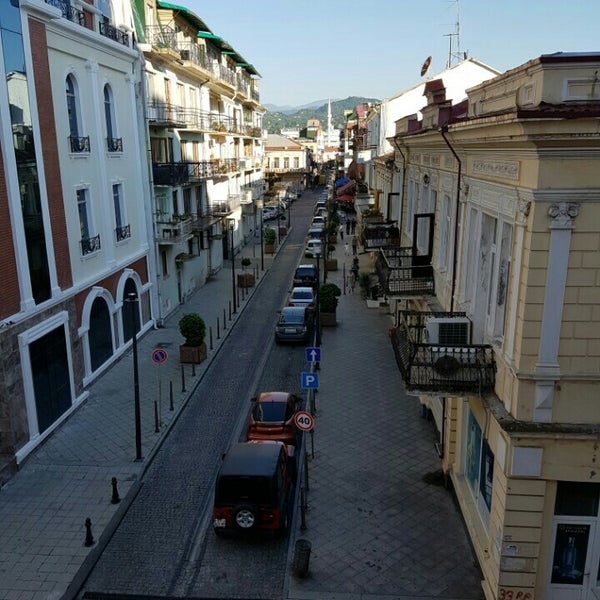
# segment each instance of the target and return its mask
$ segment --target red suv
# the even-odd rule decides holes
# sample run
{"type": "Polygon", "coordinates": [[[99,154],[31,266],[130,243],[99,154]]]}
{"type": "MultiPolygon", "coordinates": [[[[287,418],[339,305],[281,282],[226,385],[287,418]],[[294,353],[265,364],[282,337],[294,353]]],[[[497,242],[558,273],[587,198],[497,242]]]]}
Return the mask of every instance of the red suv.
{"type": "Polygon", "coordinates": [[[252,399],[253,404],[250,414],[247,435],[247,440],[275,440],[289,444],[296,445],[298,431],[294,422],[294,415],[302,408],[302,398],[287,392],[263,392],[256,398],[252,399]]]}

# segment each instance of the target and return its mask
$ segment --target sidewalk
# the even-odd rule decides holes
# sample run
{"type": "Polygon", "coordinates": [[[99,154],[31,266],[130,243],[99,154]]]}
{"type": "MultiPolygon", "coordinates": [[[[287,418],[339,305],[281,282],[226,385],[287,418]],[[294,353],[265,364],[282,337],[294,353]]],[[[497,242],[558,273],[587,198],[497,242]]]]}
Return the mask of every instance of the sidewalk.
{"type": "MultiPolygon", "coordinates": [[[[139,386],[143,461],[135,461],[133,359],[131,350],[90,386],[88,399],[47,441],[30,456],[21,470],[0,489],[0,600],[44,600],[62,598],[71,582],[86,570],[80,567],[93,563],[101,547],[100,536],[109,536],[118,519],[112,519],[126,508],[128,493],[139,484],[146,469],[171,425],[209,366],[229,331],[243,311],[255,288],[239,290],[239,306],[235,314],[230,315],[233,293],[231,262],[226,260],[224,267],[166,320],[165,327],[148,332],[138,342],[139,386]],[[205,321],[207,328],[208,359],[199,365],[180,365],[177,352],[182,339],[178,329],[178,319],[187,312],[198,312],[205,321]],[[152,351],[157,348],[165,349],[169,356],[165,363],[156,366],[151,359],[152,351]],[[116,477],[116,493],[120,502],[115,503],[112,479],[116,477]],[[155,403],[160,426],[156,432],[155,403]],[[88,517],[92,526],[90,530],[85,527],[88,517]]],[[[241,272],[241,258],[252,258],[252,264],[247,270],[258,268],[257,287],[274,260],[275,256],[264,255],[265,270],[261,272],[260,239],[256,238],[235,256],[236,275],[241,272]]]]}

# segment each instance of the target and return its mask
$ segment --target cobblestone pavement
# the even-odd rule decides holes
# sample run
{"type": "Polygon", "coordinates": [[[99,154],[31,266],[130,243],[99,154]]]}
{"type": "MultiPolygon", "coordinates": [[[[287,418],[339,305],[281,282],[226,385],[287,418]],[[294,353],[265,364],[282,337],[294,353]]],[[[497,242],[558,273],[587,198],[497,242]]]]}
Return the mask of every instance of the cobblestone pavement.
{"type": "MultiPolygon", "coordinates": [[[[421,418],[417,400],[405,395],[387,334],[392,321],[387,307],[367,308],[357,289],[340,296],[337,327],[324,330],[313,455],[308,460],[310,490],[304,530],[298,517],[290,542],[284,598],[328,600],[436,598],[469,600],[480,598],[480,578],[458,510],[449,491],[426,481],[439,466],[431,423],[421,418]],[[308,540],[312,546],[308,576],[299,579],[291,568],[296,539],[308,540]]],[[[89,387],[90,398],[28,459],[19,472],[0,491],[0,600],[41,600],[72,597],[124,515],[166,435],[224,343],[226,336],[240,326],[251,297],[240,297],[240,309],[229,318],[232,284],[230,263],[166,320],[165,327],[147,332],[139,341],[140,386],[143,460],[135,461],[131,351],[89,387]],[[179,317],[190,310],[201,313],[211,331],[209,359],[193,370],[188,365],[183,372],[175,355],[181,339],[176,325],[179,317]],[[166,364],[155,366],[149,358],[153,349],[162,346],[171,354],[166,364]],[[121,502],[113,504],[112,478],[116,478],[121,502]],[[162,422],[156,432],[154,413],[155,401],[162,422]],[[90,518],[91,529],[86,531],[85,519],[90,518]],[[85,545],[90,533],[94,544],[85,545]]],[[[258,268],[259,286],[278,257],[264,256],[264,271],[260,270],[260,248],[249,243],[242,251],[258,268]]],[[[329,279],[342,285],[344,255],[338,242],[339,271],[329,272],[329,279]]],[[[361,255],[361,270],[370,270],[369,255],[361,255]]],[[[313,202],[317,195],[305,194],[298,202],[313,202]]]]}

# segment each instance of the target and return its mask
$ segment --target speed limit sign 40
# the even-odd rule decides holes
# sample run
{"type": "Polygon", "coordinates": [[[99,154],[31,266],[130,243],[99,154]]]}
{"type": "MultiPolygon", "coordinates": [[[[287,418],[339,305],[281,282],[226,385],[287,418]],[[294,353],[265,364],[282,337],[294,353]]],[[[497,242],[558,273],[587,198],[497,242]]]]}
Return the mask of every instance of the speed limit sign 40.
{"type": "Polygon", "coordinates": [[[314,420],[311,414],[304,411],[300,411],[295,414],[294,420],[296,427],[302,431],[309,431],[313,429],[314,425],[314,420]]]}

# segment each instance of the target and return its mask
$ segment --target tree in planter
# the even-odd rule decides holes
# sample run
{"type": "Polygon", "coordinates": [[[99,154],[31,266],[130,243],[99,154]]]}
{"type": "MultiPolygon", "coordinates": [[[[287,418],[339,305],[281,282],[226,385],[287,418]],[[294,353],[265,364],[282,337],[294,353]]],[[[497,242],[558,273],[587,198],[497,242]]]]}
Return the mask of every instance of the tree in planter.
{"type": "Polygon", "coordinates": [[[246,288],[254,286],[255,282],[255,277],[254,273],[250,272],[245,272],[246,267],[251,266],[251,261],[249,257],[244,257],[241,261],[242,269],[243,273],[237,275],[238,286],[241,287],[246,288]]]}
{"type": "Polygon", "coordinates": [[[325,283],[320,286],[318,292],[318,297],[320,318],[322,326],[334,326],[336,323],[336,310],[338,303],[338,299],[341,294],[340,288],[335,283],[325,283]]]}
{"type": "Polygon", "coordinates": [[[265,251],[269,253],[274,253],[277,236],[276,231],[270,228],[265,229],[263,237],[265,246],[265,251]]]}
{"type": "Polygon", "coordinates": [[[204,341],[206,334],[206,326],[204,320],[196,313],[187,313],[181,317],[178,323],[180,332],[184,339],[184,344],[180,346],[180,362],[185,363],[193,363],[197,364],[206,359],[207,353],[206,345],[204,341]]]}

